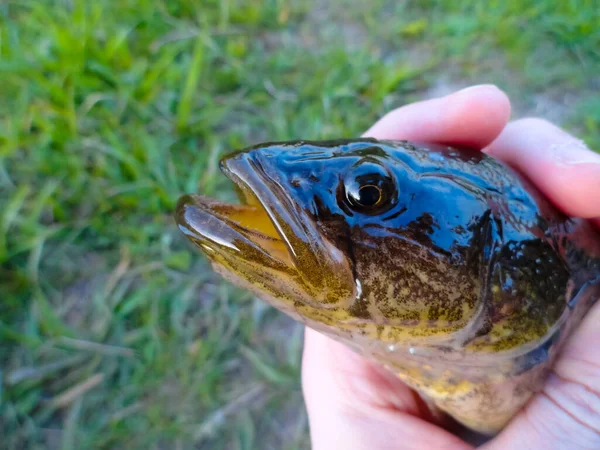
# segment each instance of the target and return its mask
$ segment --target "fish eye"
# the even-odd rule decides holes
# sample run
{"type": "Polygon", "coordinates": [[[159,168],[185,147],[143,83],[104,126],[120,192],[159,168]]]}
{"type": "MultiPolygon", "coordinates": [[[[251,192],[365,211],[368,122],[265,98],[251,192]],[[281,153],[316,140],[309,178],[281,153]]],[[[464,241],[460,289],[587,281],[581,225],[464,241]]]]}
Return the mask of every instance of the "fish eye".
{"type": "Polygon", "coordinates": [[[380,213],[390,208],[396,202],[396,186],[394,181],[391,176],[387,173],[383,167],[373,164],[367,164],[371,167],[359,167],[347,176],[344,182],[345,194],[347,202],[351,208],[357,212],[368,214],[380,213]]]}

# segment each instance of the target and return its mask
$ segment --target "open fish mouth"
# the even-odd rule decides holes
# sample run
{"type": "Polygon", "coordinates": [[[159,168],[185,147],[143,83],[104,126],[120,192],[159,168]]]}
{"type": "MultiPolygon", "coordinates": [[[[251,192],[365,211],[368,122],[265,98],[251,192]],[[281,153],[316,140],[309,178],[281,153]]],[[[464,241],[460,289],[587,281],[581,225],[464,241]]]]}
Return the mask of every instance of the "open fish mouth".
{"type": "Polygon", "coordinates": [[[221,169],[237,188],[242,204],[229,204],[198,195],[184,195],[178,202],[175,217],[181,231],[193,242],[200,247],[211,260],[235,275],[269,293],[281,295],[282,284],[275,279],[283,277],[290,283],[285,289],[293,289],[293,297],[300,295],[305,301],[321,308],[340,306],[354,300],[356,287],[348,261],[344,254],[322,236],[313,220],[289,194],[276,169],[255,153],[249,152],[236,154],[221,161],[221,169]]]}
{"type": "Polygon", "coordinates": [[[293,264],[290,255],[281,238],[273,226],[265,209],[259,205],[245,204],[238,205],[222,203],[199,195],[184,195],[179,201],[177,207],[177,220],[181,231],[209,256],[214,258],[219,255],[226,260],[234,258],[285,272],[293,271],[293,264]]]}

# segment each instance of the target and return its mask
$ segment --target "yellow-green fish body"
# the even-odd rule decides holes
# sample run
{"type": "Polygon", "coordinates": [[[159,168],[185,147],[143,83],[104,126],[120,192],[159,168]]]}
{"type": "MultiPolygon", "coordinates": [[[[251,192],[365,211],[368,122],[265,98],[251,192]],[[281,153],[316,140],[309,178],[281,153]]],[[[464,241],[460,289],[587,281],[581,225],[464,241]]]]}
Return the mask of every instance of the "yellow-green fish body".
{"type": "Polygon", "coordinates": [[[175,216],[181,230],[204,251],[217,271],[229,280],[252,291],[282,311],[388,367],[430,401],[473,430],[488,434],[497,433],[541,385],[563,340],[600,295],[600,237],[589,223],[564,216],[524,179],[504,165],[478,151],[425,144],[361,139],[317,142],[304,141],[258,145],[224,158],[221,169],[237,185],[243,205],[229,205],[195,195],[182,196],[175,216]]]}

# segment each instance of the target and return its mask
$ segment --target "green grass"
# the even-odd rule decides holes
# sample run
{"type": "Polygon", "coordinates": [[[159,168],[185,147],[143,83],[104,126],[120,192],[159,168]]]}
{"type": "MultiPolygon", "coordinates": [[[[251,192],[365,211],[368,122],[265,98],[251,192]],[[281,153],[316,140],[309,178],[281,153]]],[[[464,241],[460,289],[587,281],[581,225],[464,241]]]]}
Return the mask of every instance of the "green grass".
{"type": "Polygon", "coordinates": [[[600,98],[597,93],[600,68],[600,15],[595,1],[539,2],[529,7],[520,2],[396,2],[347,0],[333,7],[333,2],[151,0],[9,0],[0,4],[0,234],[0,441],[2,448],[96,448],[307,449],[307,427],[299,385],[302,330],[248,294],[223,283],[211,273],[204,259],[179,235],[170,214],[180,193],[197,191],[228,197],[230,186],[218,173],[217,160],[225,152],[264,140],[311,139],[357,136],[386,110],[448,88],[463,87],[472,82],[495,82],[515,97],[517,113],[548,116],[600,149],[600,98]]]}

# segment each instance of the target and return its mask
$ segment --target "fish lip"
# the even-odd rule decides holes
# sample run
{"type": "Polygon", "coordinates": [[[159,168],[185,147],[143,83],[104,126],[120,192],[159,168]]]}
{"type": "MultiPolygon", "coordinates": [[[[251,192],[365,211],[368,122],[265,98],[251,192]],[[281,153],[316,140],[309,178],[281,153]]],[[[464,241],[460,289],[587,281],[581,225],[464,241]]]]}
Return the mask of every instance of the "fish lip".
{"type": "Polygon", "coordinates": [[[220,203],[204,197],[193,195],[183,196],[177,204],[175,218],[181,231],[204,250],[209,259],[211,251],[229,259],[248,260],[234,245],[243,244],[246,249],[255,250],[256,262],[269,268],[289,275],[304,291],[301,300],[311,306],[326,309],[347,305],[356,299],[356,284],[348,260],[343,253],[323,237],[314,221],[290,195],[276,175],[276,169],[254,152],[240,152],[221,160],[220,169],[246,196],[246,202],[252,200],[254,204],[263,208],[288,251],[289,259],[276,257],[253,238],[250,228],[237,227],[225,217],[221,217],[211,209],[211,202],[220,203]],[[215,230],[220,230],[221,235],[215,235],[215,230]]]}

